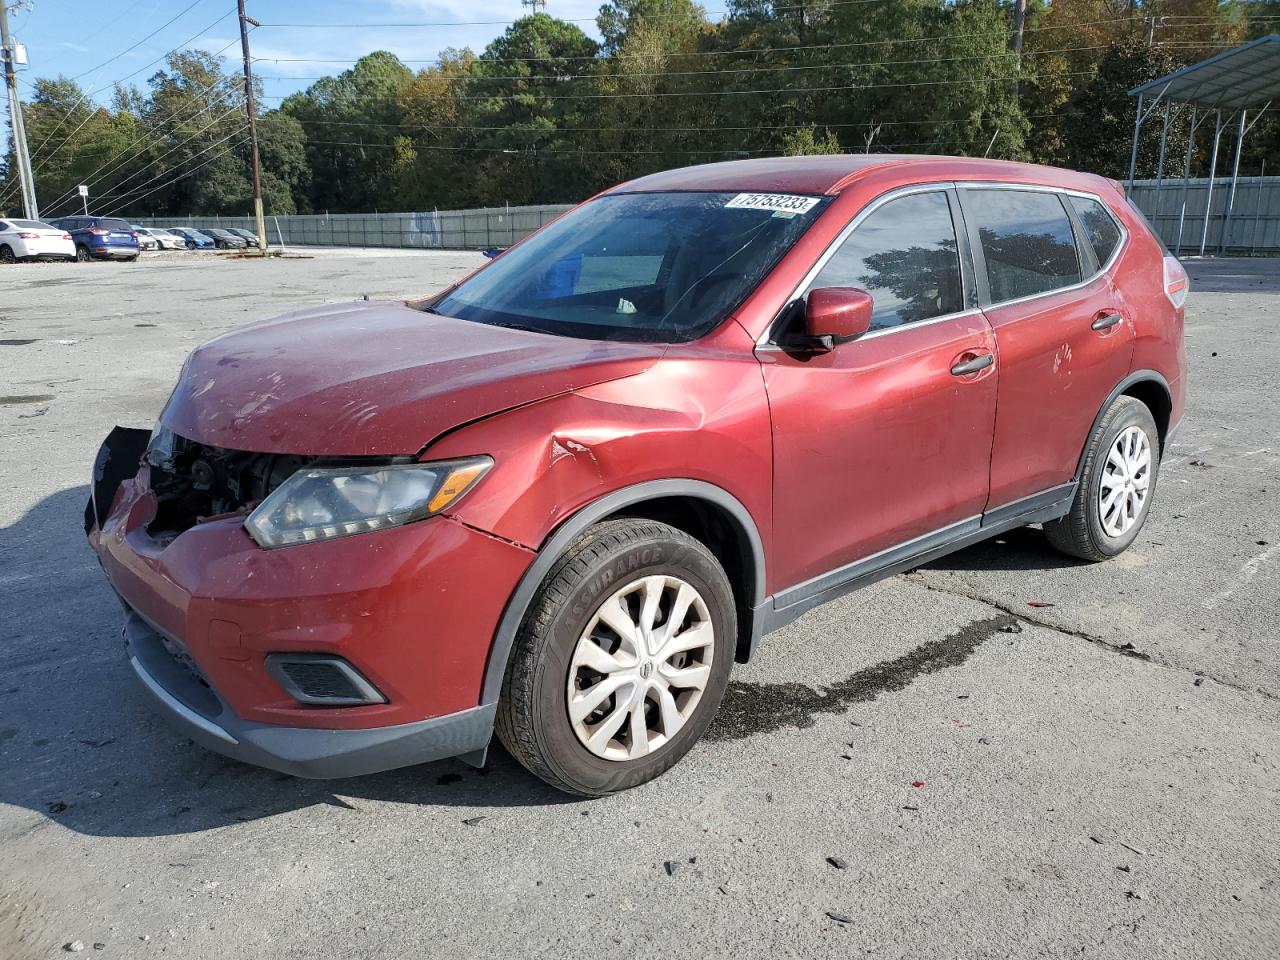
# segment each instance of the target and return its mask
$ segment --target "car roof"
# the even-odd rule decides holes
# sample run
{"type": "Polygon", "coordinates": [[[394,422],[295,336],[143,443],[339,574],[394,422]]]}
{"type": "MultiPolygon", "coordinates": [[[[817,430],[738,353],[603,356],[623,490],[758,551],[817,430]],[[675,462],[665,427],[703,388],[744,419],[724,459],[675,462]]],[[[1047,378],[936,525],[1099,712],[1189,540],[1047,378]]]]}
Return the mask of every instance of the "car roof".
{"type": "Polygon", "coordinates": [[[617,193],[672,191],[769,192],[835,196],[870,173],[900,168],[904,183],[956,180],[1000,180],[1094,191],[1109,182],[1103,178],[1060,168],[999,160],[930,155],[871,154],[853,155],[832,155],[762,158],[722,162],[675,169],[645,176],[619,185],[606,192],[617,193]]]}

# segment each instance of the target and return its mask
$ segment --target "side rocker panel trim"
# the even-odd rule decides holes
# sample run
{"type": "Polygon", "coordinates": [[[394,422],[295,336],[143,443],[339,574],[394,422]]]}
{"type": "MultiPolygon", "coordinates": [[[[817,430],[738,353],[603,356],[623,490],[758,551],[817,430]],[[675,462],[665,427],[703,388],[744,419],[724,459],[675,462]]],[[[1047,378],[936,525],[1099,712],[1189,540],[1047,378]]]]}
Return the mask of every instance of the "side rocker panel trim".
{"type": "MultiPolygon", "coordinates": [[[[706,501],[728,512],[740,526],[750,545],[754,570],[753,595],[746,600],[748,609],[758,611],[765,603],[765,555],[759,531],[749,511],[736,497],[716,485],[690,479],[670,479],[646,482],[615,491],[584,507],[564,522],[542,546],[532,564],[522,577],[508,602],[493,639],[480,698],[480,705],[495,704],[499,698],[509,655],[526,611],[538,588],[555,562],[578,536],[592,524],[629,506],[659,498],[687,497],[706,501]]],[[[762,616],[757,613],[751,625],[752,648],[760,633],[762,616]]]]}

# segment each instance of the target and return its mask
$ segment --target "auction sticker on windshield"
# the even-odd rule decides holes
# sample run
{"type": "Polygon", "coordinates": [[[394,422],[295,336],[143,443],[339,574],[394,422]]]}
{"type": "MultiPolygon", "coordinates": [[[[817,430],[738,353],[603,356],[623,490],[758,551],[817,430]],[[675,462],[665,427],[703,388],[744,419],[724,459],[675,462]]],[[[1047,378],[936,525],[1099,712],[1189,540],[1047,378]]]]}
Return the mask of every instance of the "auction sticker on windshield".
{"type": "Polygon", "coordinates": [[[759,193],[742,193],[736,195],[724,204],[726,208],[770,210],[779,213],[795,214],[807,212],[819,202],[819,198],[795,195],[759,193]]]}

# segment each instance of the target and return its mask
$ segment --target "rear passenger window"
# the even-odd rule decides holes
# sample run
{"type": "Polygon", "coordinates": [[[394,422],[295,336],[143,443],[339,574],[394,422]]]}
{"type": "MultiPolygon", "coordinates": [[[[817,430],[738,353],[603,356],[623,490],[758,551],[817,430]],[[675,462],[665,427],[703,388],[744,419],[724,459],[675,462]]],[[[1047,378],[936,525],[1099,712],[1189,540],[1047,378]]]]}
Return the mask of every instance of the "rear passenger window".
{"type": "Polygon", "coordinates": [[[962,291],[957,245],[947,197],[940,191],[901,196],[876,209],[853,231],[818,274],[810,288],[854,287],[863,289],[873,297],[872,330],[889,328],[961,311],[962,291]]]}
{"type": "Polygon", "coordinates": [[[1087,198],[1072,196],[1068,200],[1083,224],[1089,241],[1100,266],[1105,265],[1119,244],[1121,237],[1120,230],[1114,219],[1100,202],[1087,198]]]}
{"type": "Polygon", "coordinates": [[[1075,239],[1067,213],[1056,193],[1021,190],[995,190],[973,189],[964,191],[966,217],[976,224],[986,264],[992,303],[998,303],[1047,292],[1077,283],[1082,279],[1075,239]]]}

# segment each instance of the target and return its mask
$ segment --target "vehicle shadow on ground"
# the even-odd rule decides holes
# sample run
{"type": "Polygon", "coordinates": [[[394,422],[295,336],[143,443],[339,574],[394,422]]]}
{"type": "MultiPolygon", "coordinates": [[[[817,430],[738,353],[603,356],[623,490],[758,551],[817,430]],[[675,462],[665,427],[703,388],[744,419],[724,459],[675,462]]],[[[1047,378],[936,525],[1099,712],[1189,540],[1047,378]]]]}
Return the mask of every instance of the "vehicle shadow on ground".
{"type": "Polygon", "coordinates": [[[1012,530],[926,564],[921,569],[945,571],[1021,571],[1040,570],[1047,571],[1084,565],[1088,562],[1069,557],[1059,552],[1049,544],[1042,529],[1038,527],[1021,527],[1012,530]]]}
{"type": "MultiPolygon", "coordinates": [[[[5,804],[31,810],[69,829],[96,836],[138,837],[180,834],[251,821],[317,805],[359,809],[364,800],[442,809],[442,822],[495,814],[496,808],[562,804],[574,801],[527,773],[494,742],[484,771],[451,760],[341,781],[306,781],[220,757],[183,738],[155,714],[125,660],[121,643],[122,611],[83,536],[83,512],[89,489],[83,485],[51,495],[0,532],[0,592],[6,617],[0,619],[0,821],[13,819],[2,813],[5,804]]],[[[14,835],[10,823],[0,833],[14,835]]]]}

